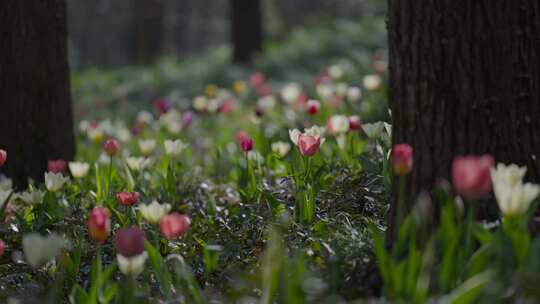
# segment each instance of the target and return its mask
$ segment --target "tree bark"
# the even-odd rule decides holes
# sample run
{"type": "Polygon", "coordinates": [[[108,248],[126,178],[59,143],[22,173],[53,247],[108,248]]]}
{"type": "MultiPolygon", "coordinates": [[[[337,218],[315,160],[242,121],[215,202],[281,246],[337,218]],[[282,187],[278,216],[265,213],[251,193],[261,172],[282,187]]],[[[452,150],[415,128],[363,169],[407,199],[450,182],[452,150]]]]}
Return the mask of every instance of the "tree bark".
{"type": "Polygon", "coordinates": [[[33,0],[29,1],[11,0],[2,0],[0,4],[0,73],[0,147],[8,151],[8,161],[1,170],[13,179],[17,186],[25,185],[28,177],[38,181],[43,180],[43,174],[47,167],[47,161],[53,159],[72,160],[75,149],[67,54],[66,4],[64,0],[33,0]]]}
{"type": "Polygon", "coordinates": [[[231,36],[233,48],[233,61],[236,63],[250,63],[253,59],[255,54],[262,51],[263,36],[261,7],[260,0],[230,0],[231,17],[231,36]]]}
{"type": "Polygon", "coordinates": [[[136,64],[151,64],[162,55],[163,45],[163,29],[164,5],[163,0],[134,0],[134,12],[133,16],[134,30],[134,49],[133,62],[136,64]]]}
{"type": "MultiPolygon", "coordinates": [[[[540,137],[537,133],[540,128],[540,2],[533,0],[476,0],[466,1],[444,0],[389,0],[389,17],[388,21],[389,45],[390,99],[393,122],[393,143],[409,143],[414,149],[414,168],[407,182],[407,206],[409,210],[419,192],[432,189],[438,178],[449,178],[451,162],[456,155],[491,153],[498,162],[527,165],[529,178],[538,181],[540,173],[537,156],[540,152],[540,137]]],[[[389,216],[389,234],[391,240],[396,227],[397,199],[395,195],[389,216]]]]}

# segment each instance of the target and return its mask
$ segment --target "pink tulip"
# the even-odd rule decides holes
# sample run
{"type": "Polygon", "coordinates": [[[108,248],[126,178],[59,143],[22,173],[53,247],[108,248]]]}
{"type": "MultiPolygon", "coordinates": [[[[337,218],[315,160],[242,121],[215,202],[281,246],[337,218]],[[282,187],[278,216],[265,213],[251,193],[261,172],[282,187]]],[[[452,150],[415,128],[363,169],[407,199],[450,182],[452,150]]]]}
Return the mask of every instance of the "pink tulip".
{"type": "Polygon", "coordinates": [[[254,72],[250,77],[250,84],[254,87],[258,87],[264,84],[266,80],[266,79],[265,75],[259,72],[254,72]]]}
{"type": "Polygon", "coordinates": [[[144,251],[145,233],[137,227],[133,226],[128,228],[119,229],[115,236],[115,246],[118,253],[125,257],[132,257],[140,254],[144,251]]]}
{"type": "Polygon", "coordinates": [[[240,131],[238,131],[235,136],[236,142],[239,144],[241,144],[244,140],[249,138],[247,132],[242,130],[240,131]]]}
{"type": "Polygon", "coordinates": [[[120,149],[120,145],[118,141],[115,139],[109,138],[111,139],[107,139],[104,145],[104,149],[106,153],[110,156],[114,156],[118,151],[120,149]]]}
{"type": "Polygon", "coordinates": [[[494,158],[490,155],[485,155],[480,157],[474,156],[459,156],[454,158],[452,166],[452,179],[456,192],[468,200],[478,200],[488,195],[491,191],[492,187],[492,183],[490,175],[490,170],[495,164],[494,158]]]}
{"type": "Polygon", "coordinates": [[[185,128],[189,126],[193,121],[195,115],[194,112],[190,111],[187,111],[182,114],[181,119],[182,127],[185,128]]]}
{"type": "Polygon", "coordinates": [[[64,160],[49,160],[48,163],[48,171],[51,172],[58,173],[64,173],[67,167],[67,162],[64,160]]]}
{"type": "Polygon", "coordinates": [[[1,149],[0,150],[0,167],[1,167],[6,163],[7,159],[7,152],[5,150],[1,149]]]}
{"type": "Polygon", "coordinates": [[[396,175],[400,176],[404,176],[408,174],[412,170],[413,162],[413,149],[410,145],[406,144],[395,144],[392,153],[392,162],[394,171],[396,175]]]}
{"type": "Polygon", "coordinates": [[[5,248],[5,244],[0,238],[0,257],[4,254],[5,248]]]}
{"type": "Polygon", "coordinates": [[[90,236],[95,242],[99,243],[103,243],[107,238],[111,230],[111,224],[110,213],[108,209],[103,207],[95,207],[91,212],[87,221],[88,231],[90,236]]]}
{"type": "Polygon", "coordinates": [[[168,239],[175,239],[180,237],[184,235],[188,231],[190,223],[190,219],[187,215],[176,213],[172,213],[162,218],[160,222],[160,230],[163,235],[168,239]]]}
{"type": "Polygon", "coordinates": [[[241,143],[241,147],[244,152],[248,152],[252,150],[253,148],[253,140],[252,140],[249,138],[244,138],[241,143]]]}
{"type": "Polygon", "coordinates": [[[298,145],[301,155],[306,156],[313,156],[319,151],[321,142],[320,141],[320,137],[318,136],[313,136],[301,134],[298,138],[298,145]]]}
{"type": "Polygon", "coordinates": [[[118,203],[125,206],[130,206],[135,204],[138,202],[140,194],[137,192],[131,192],[124,191],[116,193],[116,196],[118,203]]]}
{"type": "Polygon", "coordinates": [[[306,105],[307,109],[306,110],[307,114],[312,115],[314,115],[318,113],[320,109],[320,103],[316,100],[309,100],[306,105]]]}
{"type": "Polygon", "coordinates": [[[222,113],[228,113],[232,111],[234,104],[234,100],[232,99],[227,99],[222,102],[222,103],[219,107],[219,112],[222,113]]]}
{"type": "Polygon", "coordinates": [[[361,125],[361,120],[359,116],[355,115],[349,117],[349,130],[354,131],[356,131],[360,129],[362,124],[361,125]]]}

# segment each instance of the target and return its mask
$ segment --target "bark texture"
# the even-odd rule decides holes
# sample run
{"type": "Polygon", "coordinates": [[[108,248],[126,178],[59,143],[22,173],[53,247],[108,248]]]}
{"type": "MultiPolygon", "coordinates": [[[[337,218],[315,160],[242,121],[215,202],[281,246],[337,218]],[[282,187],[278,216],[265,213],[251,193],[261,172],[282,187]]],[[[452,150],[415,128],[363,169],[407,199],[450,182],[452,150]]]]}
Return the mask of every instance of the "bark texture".
{"type": "Polygon", "coordinates": [[[66,0],[1,0],[0,6],[0,147],[8,151],[8,160],[5,166],[0,169],[5,174],[13,178],[16,185],[24,185],[29,177],[39,181],[43,180],[43,174],[47,167],[47,161],[53,159],[62,159],[69,160],[73,158],[75,150],[67,55],[66,0]]]}
{"type": "Polygon", "coordinates": [[[134,63],[139,64],[151,64],[162,54],[163,46],[163,29],[164,6],[163,0],[134,0],[134,12],[133,16],[134,30],[134,57],[134,63]]]}
{"type": "MultiPolygon", "coordinates": [[[[457,155],[492,153],[497,162],[514,163],[527,166],[529,178],[539,181],[540,124],[540,2],[533,0],[473,0],[467,1],[445,0],[389,0],[389,16],[388,20],[389,42],[390,96],[393,121],[393,143],[409,143],[414,149],[414,169],[408,179],[408,208],[419,192],[431,189],[438,178],[448,178],[452,159],[457,155]]],[[[389,234],[393,235],[397,199],[393,201],[389,218],[389,234]]]]}
{"type": "Polygon", "coordinates": [[[263,38],[262,22],[261,5],[260,0],[230,0],[231,18],[231,30],[233,49],[233,61],[237,63],[250,63],[253,59],[255,54],[262,50],[263,38]]]}

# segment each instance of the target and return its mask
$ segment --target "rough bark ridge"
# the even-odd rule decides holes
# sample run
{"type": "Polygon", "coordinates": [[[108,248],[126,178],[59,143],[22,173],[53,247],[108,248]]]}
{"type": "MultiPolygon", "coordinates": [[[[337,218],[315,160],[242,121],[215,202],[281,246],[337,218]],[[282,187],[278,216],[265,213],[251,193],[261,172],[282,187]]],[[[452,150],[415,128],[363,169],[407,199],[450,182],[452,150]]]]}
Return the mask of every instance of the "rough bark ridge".
{"type": "Polygon", "coordinates": [[[8,151],[8,161],[1,171],[14,179],[15,185],[24,185],[28,177],[41,181],[49,159],[72,159],[75,151],[67,55],[66,4],[64,0],[1,0],[0,5],[0,105],[0,146],[8,151]]]}
{"type": "MultiPolygon", "coordinates": [[[[529,178],[538,181],[540,174],[537,156],[540,151],[540,56],[540,2],[536,0],[473,0],[467,1],[445,0],[389,0],[389,38],[390,100],[394,125],[393,143],[410,143],[414,148],[414,169],[408,180],[408,207],[420,191],[431,189],[438,178],[449,178],[451,162],[455,155],[492,153],[498,162],[515,163],[529,167],[529,178]]],[[[396,203],[392,204],[389,221],[391,235],[395,220],[396,203]]]]}
{"type": "Polygon", "coordinates": [[[237,63],[250,63],[253,59],[254,55],[262,50],[263,37],[261,9],[260,0],[230,0],[231,20],[231,31],[233,46],[233,61],[237,63]]]}

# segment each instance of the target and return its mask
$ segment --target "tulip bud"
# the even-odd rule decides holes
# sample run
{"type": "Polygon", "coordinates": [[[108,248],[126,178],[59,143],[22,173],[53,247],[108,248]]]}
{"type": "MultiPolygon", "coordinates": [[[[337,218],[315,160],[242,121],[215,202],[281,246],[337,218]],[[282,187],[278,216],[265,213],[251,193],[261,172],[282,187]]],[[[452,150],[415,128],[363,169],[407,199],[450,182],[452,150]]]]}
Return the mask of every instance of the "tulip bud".
{"type": "Polygon", "coordinates": [[[4,254],[5,248],[5,244],[0,238],[0,257],[4,254]]]}
{"type": "Polygon", "coordinates": [[[316,154],[319,150],[321,142],[320,141],[320,137],[316,136],[313,136],[301,134],[298,137],[298,145],[300,153],[304,156],[312,156],[316,154]]]}
{"type": "Polygon", "coordinates": [[[119,229],[115,236],[115,246],[118,253],[124,257],[132,257],[140,254],[144,251],[145,233],[137,227],[133,226],[128,228],[119,229]]]}
{"type": "Polygon", "coordinates": [[[124,191],[122,192],[117,192],[116,196],[118,203],[125,206],[129,206],[133,205],[138,202],[140,196],[138,192],[130,192],[124,191]]]}
{"type": "Polygon", "coordinates": [[[5,163],[7,160],[7,152],[5,150],[1,149],[0,150],[0,167],[2,167],[5,163]]]}
{"type": "Polygon", "coordinates": [[[119,142],[116,140],[111,138],[105,141],[104,148],[105,152],[110,156],[114,156],[118,151],[120,147],[119,142]]]}
{"type": "Polygon", "coordinates": [[[454,159],[452,165],[452,181],[457,193],[461,195],[466,200],[475,200],[483,198],[491,192],[492,184],[490,173],[490,169],[494,166],[495,162],[491,155],[485,155],[480,157],[472,156],[459,156],[454,159]]]}
{"type": "Polygon", "coordinates": [[[404,176],[408,174],[412,170],[413,162],[413,149],[410,145],[406,144],[395,144],[392,153],[392,161],[395,174],[399,176],[404,176]]]}
{"type": "Polygon", "coordinates": [[[253,148],[253,141],[249,138],[244,138],[241,143],[241,147],[244,152],[248,152],[252,150],[253,148]]]}
{"type": "Polygon", "coordinates": [[[307,106],[306,113],[310,115],[314,115],[318,113],[320,109],[320,105],[319,101],[315,100],[309,100],[306,105],[307,106]]]}
{"type": "Polygon", "coordinates": [[[88,231],[91,238],[98,243],[103,243],[107,238],[110,232],[111,228],[110,212],[107,208],[101,207],[95,207],[91,212],[87,221],[88,231]]]}
{"type": "Polygon", "coordinates": [[[49,160],[48,163],[48,171],[51,172],[57,173],[61,173],[65,172],[67,166],[67,162],[64,160],[49,160]]]}
{"type": "Polygon", "coordinates": [[[362,126],[361,121],[359,116],[355,115],[349,117],[349,130],[354,131],[359,130],[361,127],[362,126]]]}
{"type": "Polygon", "coordinates": [[[168,239],[175,239],[180,237],[184,235],[188,231],[190,223],[190,219],[187,215],[176,213],[172,213],[161,219],[160,224],[160,230],[163,235],[168,239]]]}

